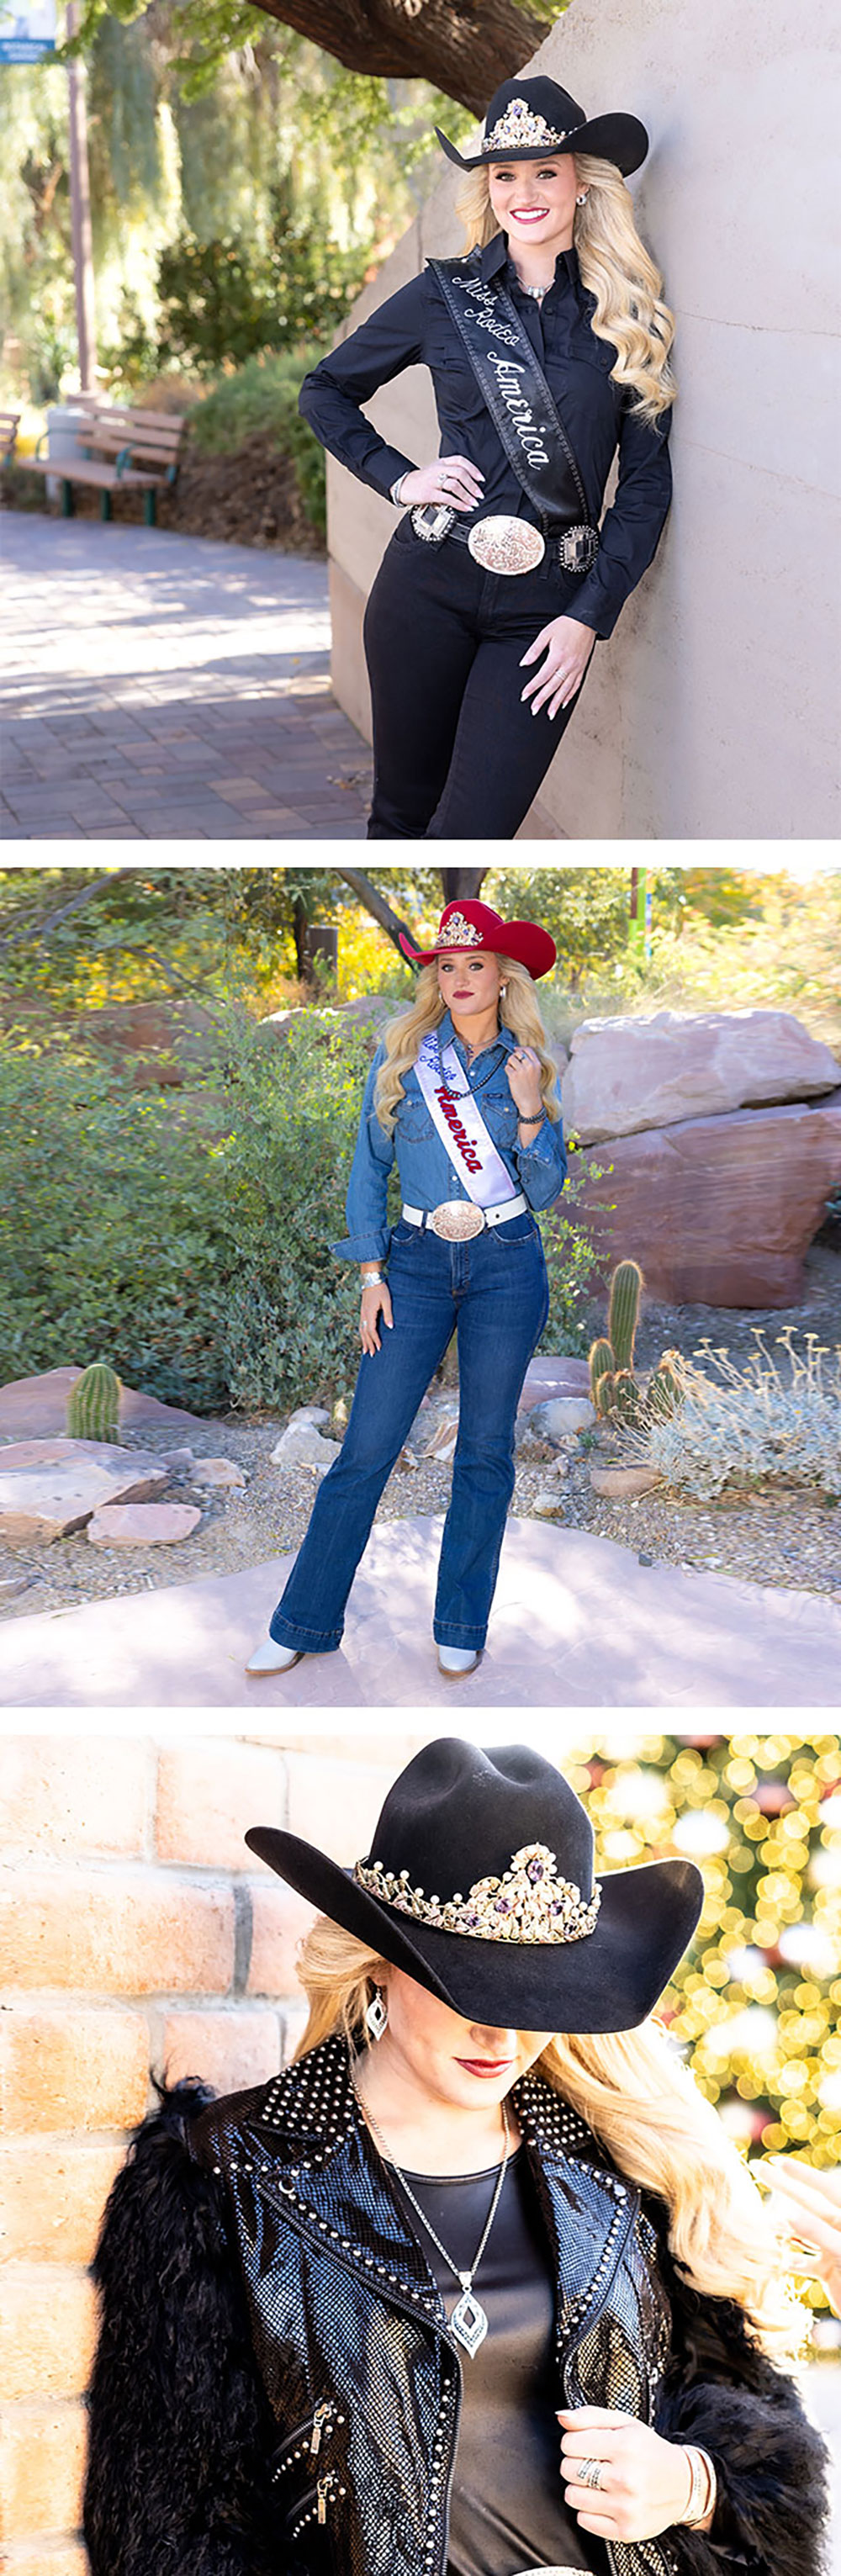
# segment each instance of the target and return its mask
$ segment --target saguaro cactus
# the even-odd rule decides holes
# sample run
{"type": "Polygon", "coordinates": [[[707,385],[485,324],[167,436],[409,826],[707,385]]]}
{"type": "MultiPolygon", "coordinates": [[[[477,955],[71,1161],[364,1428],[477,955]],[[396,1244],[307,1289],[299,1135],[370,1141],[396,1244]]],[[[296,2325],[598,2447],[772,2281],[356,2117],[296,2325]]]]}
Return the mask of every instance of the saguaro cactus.
{"type": "Polygon", "coordinates": [[[88,1366],[76,1382],[68,1399],[66,1420],[68,1436],[119,1444],[119,1407],[121,1383],[114,1370],[106,1362],[97,1362],[88,1366]]]}
{"type": "Polygon", "coordinates": [[[608,1323],[608,1337],[614,1356],[614,1366],[623,1371],[633,1371],[635,1336],[639,1317],[641,1293],[644,1283],[642,1271],[634,1260],[625,1260],[616,1266],[610,1284],[608,1323]]]}

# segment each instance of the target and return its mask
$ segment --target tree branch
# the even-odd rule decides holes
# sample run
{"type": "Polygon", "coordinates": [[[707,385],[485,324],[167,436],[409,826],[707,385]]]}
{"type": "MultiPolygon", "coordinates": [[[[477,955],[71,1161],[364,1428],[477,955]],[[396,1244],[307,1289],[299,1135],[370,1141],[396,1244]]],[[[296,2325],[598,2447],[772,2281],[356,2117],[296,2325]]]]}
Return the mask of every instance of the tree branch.
{"type": "Polygon", "coordinates": [[[354,869],[341,868],[336,871],[350,887],[356,898],[369,912],[388,936],[401,958],[401,962],[411,964],[400,947],[400,932],[412,941],[414,936],[398,918],[367,875],[354,869]]]}
{"type": "Polygon", "coordinates": [[[70,915],[82,909],[97,895],[131,873],[127,868],[108,871],[77,892],[66,904],[32,924],[32,916],[28,916],[23,925],[8,932],[0,941],[0,951],[29,942],[38,946],[70,915]]]}
{"type": "Polygon", "coordinates": [[[481,117],[496,87],[519,72],[550,31],[554,12],[523,0],[256,0],[256,5],[327,52],[353,72],[384,78],[423,78],[481,117]]]}

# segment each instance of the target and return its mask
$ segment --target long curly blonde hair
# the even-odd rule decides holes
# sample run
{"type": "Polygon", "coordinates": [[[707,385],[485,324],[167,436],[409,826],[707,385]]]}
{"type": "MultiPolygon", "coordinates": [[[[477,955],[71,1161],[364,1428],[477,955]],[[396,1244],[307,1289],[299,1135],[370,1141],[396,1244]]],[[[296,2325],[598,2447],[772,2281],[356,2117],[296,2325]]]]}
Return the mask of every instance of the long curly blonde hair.
{"type": "MultiPolygon", "coordinates": [[[[663,279],[637,231],[631,194],[614,163],[584,153],[573,156],[577,179],[588,191],[585,204],[575,209],[573,236],[584,287],[596,297],[591,326],[595,335],[616,347],[618,354],[610,376],[637,394],[634,410],[650,424],[675,401],[677,386],[668,361],[675,330],[674,316],[662,296],[663,279]]],[[[465,231],[468,250],[491,241],[501,229],[491,206],[487,166],[469,173],[458,194],[455,207],[465,231]]]]}
{"type": "MultiPolygon", "coordinates": [[[[623,2174],[667,2203],[670,2248],[683,2276],[701,2295],[738,2300],[761,2348],[779,2363],[802,2352],[810,2317],[785,2270],[783,2229],[776,2224],[736,2146],[674,2050],[665,2026],[651,2015],[637,2029],[609,2034],[556,2034],[536,2062],[538,2071],[575,2108],[623,2174]]],[[[366,2045],[364,2015],[387,1966],[381,1956],[327,1918],[318,1917],[298,1952],[298,1971],[310,2012],[293,2063],[338,2031],[354,2053],[366,2045]]]]}
{"type": "MultiPolygon", "coordinates": [[[[375,1090],[374,1108],[379,1124],[388,1135],[393,1132],[397,1108],[404,1095],[403,1075],[414,1065],[422,1039],[439,1025],[447,1007],[438,986],[436,966],[432,963],[420,969],[416,995],[411,1006],[386,1025],[383,1038],[387,1057],[379,1072],[375,1090]]],[[[557,1067],[548,1051],[546,1035],[531,977],[520,963],[501,955],[496,960],[507,990],[499,998],[499,1018],[502,1025],[511,1030],[520,1044],[533,1048],[540,1060],[540,1091],[549,1119],[557,1122],[561,1113],[556,1097],[557,1067]]]]}

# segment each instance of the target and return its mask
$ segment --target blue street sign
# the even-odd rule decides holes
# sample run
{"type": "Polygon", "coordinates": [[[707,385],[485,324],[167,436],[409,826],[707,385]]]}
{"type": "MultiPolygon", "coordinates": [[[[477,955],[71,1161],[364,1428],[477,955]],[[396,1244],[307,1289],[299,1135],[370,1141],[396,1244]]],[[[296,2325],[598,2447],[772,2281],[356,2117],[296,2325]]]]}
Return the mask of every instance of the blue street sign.
{"type": "Polygon", "coordinates": [[[30,64],[54,55],[56,51],[56,0],[0,0],[0,63],[30,64]]]}

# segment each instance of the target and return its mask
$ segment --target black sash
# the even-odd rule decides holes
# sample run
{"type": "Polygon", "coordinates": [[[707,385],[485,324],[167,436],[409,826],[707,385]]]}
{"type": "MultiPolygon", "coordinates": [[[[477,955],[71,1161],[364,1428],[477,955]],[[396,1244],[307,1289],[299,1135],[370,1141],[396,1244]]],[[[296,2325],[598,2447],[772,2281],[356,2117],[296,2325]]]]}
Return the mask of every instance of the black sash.
{"type": "Polygon", "coordinates": [[[588,569],[598,548],[598,532],[590,523],[587,499],[577,460],[540,365],[508,291],[498,283],[492,288],[482,280],[472,261],[431,259],[429,263],[520,485],[539,514],[545,532],[581,523],[581,561],[575,569],[588,569]]]}

